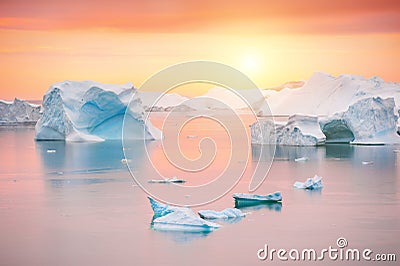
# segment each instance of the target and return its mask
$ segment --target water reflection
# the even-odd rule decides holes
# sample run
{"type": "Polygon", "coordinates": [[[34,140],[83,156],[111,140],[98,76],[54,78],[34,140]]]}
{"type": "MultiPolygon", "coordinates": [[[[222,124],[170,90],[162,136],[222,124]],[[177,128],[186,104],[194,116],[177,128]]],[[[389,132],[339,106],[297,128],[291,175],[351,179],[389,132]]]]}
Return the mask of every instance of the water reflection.
{"type": "Polygon", "coordinates": [[[79,185],[84,185],[99,184],[109,182],[113,182],[117,181],[116,179],[108,178],[71,178],[63,179],[59,178],[61,179],[49,179],[48,182],[53,186],[57,188],[72,187],[81,186],[79,185]]]}
{"type": "Polygon", "coordinates": [[[273,211],[280,212],[282,208],[282,203],[280,202],[273,202],[269,203],[255,204],[253,202],[252,206],[251,204],[246,205],[240,204],[240,206],[235,203],[235,208],[238,208],[243,211],[257,211],[263,209],[267,209],[273,211]]]}
{"type": "Polygon", "coordinates": [[[345,144],[330,144],[325,146],[325,157],[328,158],[336,158],[340,159],[345,158],[352,158],[354,155],[354,147],[356,146],[345,144]]]}
{"type": "MultiPolygon", "coordinates": [[[[83,174],[98,173],[107,171],[122,170],[127,170],[126,165],[121,162],[124,157],[123,147],[121,141],[107,141],[95,143],[70,143],[62,141],[35,141],[36,150],[40,157],[44,170],[51,174],[67,173],[72,174],[83,174]]],[[[144,146],[141,142],[140,145],[130,145],[133,149],[125,152],[129,153],[130,159],[139,165],[145,155],[144,146]]],[[[149,146],[154,145],[150,142],[147,142],[149,146]]],[[[131,142],[137,142],[139,141],[133,140],[131,142]]]]}
{"type": "Polygon", "coordinates": [[[183,244],[192,242],[193,241],[207,237],[211,232],[190,232],[172,231],[157,231],[156,233],[163,235],[164,235],[173,241],[177,243],[183,244]]]}
{"type": "Polygon", "coordinates": [[[276,146],[275,153],[273,153],[274,149],[274,146],[268,145],[264,145],[264,146],[256,144],[252,144],[251,148],[252,150],[252,157],[260,160],[261,161],[268,161],[274,154],[274,161],[293,161],[298,158],[307,157],[311,160],[316,160],[321,156],[319,151],[323,149],[323,147],[307,146],[300,147],[294,146],[276,146]]]}

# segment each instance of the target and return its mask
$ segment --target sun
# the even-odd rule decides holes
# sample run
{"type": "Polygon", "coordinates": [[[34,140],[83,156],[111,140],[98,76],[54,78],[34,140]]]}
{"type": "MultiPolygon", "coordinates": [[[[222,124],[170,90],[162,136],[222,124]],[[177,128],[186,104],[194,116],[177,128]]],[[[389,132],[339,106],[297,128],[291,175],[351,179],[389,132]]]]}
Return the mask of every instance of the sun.
{"type": "Polygon", "coordinates": [[[258,58],[254,55],[246,55],[243,59],[243,60],[242,64],[244,69],[248,71],[252,71],[252,72],[256,70],[259,66],[259,62],[258,58]]]}

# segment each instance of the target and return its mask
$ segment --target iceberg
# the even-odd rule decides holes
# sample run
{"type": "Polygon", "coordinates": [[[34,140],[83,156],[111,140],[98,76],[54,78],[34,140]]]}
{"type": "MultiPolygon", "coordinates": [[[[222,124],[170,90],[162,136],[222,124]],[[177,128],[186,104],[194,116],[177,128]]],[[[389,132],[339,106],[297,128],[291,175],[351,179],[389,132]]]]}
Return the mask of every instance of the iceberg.
{"type": "Polygon", "coordinates": [[[228,208],[221,211],[207,210],[202,210],[198,211],[199,216],[204,219],[221,219],[238,218],[246,216],[246,214],[236,208],[228,208]]]}
{"type": "Polygon", "coordinates": [[[297,162],[305,162],[309,160],[309,158],[307,157],[302,157],[298,158],[295,158],[294,161],[297,162]]]}
{"type": "Polygon", "coordinates": [[[14,100],[10,102],[6,101],[0,100],[0,124],[8,125],[11,124],[32,123],[32,124],[36,123],[39,119],[41,115],[41,109],[40,105],[33,104],[26,101],[15,98],[14,100]]]}
{"type": "Polygon", "coordinates": [[[171,183],[185,183],[186,181],[182,179],[179,179],[175,176],[171,178],[166,178],[162,180],[149,180],[148,183],[168,183],[166,184],[171,183]]]}
{"type": "Polygon", "coordinates": [[[154,216],[151,223],[151,227],[156,230],[165,231],[195,232],[198,233],[210,232],[215,230],[221,227],[220,225],[215,223],[209,222],[201,218],[193,212],[190,208],[184,207],[178,207],[172,206],[165,204],[160,203],[149,197],[152,208],[154,212],[154,216]]]}
{"type": "Polygon", "coordinates": [[[318,121],[318,117],[297,114],[289,117],[288,121],[285,125],[280,124],[276,124],[270,120],[266,120],[253,123],[251,126],[251,135],[253,144],[270,144],[296,146],[314,146],[324,144],[326,138],[320,128],[318,121]]]}
{"type": "Polygon", "coordinates": [[[35,140],[55,140],[78,141],[100,141],[112,139],[122,139],[122,125],[125,123],[125,127],[130,134],[123,137],[130,139],[161,139],[161,132],[150,123],[144,121],[144,112],[140,99],[136,94],[136,90],[131,83],[120,85],[103,84],[91,81],[76,82],[74,81],[64,81],[52,85],[43,97],[43,114],[36,124],[35,140]]]}
{"type": "Polygon", "coordinates": [[[155,112],[153,111],[161,112],[168,111],[173,107],[178,106],[184,103],[188,98],[180,95],[176,93],[166,93],[156,92],[140,91],[140,89],[137,93],[139,98],[141,99],[143,107],[146,111],[150,111],[155,112]]]}
{"type": "Polygon", "coordinates": [[[282,201],[282,197],[281,192],[277,191],[276,192],[268,194],[269,195],[258,195],[241,193],[237,193],[232,196],[235,200],[235,206],[236,208],[240,207],[249,206],[260,204],[267,204],[280,202],[282,201]]]}
{"type": "Polygon", "coordinates": [[[400,137],[397,132],[397,127],[398,117],[395,110],[395,101],[393,97],[391,98],[383,99],[379,97],[372,97],[360,100],[350,106],[346,111],[335,114],[320,121],[320,125],[323,132],[326,135],[328,142],[345,142],[353,144],[391,144],[400,143],[400,137]]]}
{"type": "Polygon", "coordinates": [[[400,105],[400,84],[393,82],[386,82],[379,77],[365,78],[361,76],[345,74],[336,77],[326,73],[320,72],[315,72],[303,86],[296,88],[285,88],[269,96],[266,103],[261,107],[261,110],[269,110],[266,105],[267,103],[273,115],[291,115],[299,113],[310,115],[327,116],[346,111],[348,107],[358,101],[366,98],[377,97],[386,98],[393,97],[395,100],[396,110],[398,110],[400,105]]]}
{"type": "Polygon", "coordinates": [[[311,190],[316,189],[321,189],[323,186],[322,181],[322,177],[316,175],[312,178],[308,178],[305,182],[300,182],[298,181],[294,183],[294,187],[300,189],[307,189],[311,190]]]}
{"type": "MultiPolygon", "coordinates": [[[[285,88],[275,93],[269,94],[259,112],[262,116],[263,112],[268,113],[270,109],[273,115],[291,115],[299,113],[321,117],[329,117],[328,120],[322,118],[321,127],[327,139],[326,142],[341,142],[359,144],[386,144],[397,143],[398,141],[394,140],[392,132],[388,135],[384,133],[382,136],[376,132],[372,132],[373,137],[368,137],[364,135],[371,135],[369,131],[358,130],[363,136],[354,136],[356,128],[348,128],[360,124],[364,124],[360,127],[367,127],[367,122],[381,123],[373,120],[366,116],[373,114],[367,111],[372,112],[377,109],[370,104],[374,101],[369,99],[384,99],[393,98],[394,103],[393,110],[394,115],[398,116],[400,111],[400,84],[395,82],[386,82],[379,77],[365,78],[361,76],[344,74],[337,77],[321,72],[316,72],[311,77],[302,87],[294,88],[285,88]],[[356,117],[351,126],[347,116],[347,120],[336,114],[345,114],[356,117]],[[369,105],[368,109],[357,102],[369,105]],[[358,118],[360,123],[356,123],[358,118]]],[[[398,119],[395,127],[398,135],[400,133],[400,125],[398,119]]],[[[363,128],[367,130],[371,130],[371,128],[363,128]]]]}

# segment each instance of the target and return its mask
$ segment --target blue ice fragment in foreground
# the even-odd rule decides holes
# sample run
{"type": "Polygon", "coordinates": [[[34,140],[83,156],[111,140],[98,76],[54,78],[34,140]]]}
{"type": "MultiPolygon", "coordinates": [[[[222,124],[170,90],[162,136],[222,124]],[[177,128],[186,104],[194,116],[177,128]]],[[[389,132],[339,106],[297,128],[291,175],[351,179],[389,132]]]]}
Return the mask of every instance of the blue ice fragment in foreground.
{"type": "Polygon", "coordinates": [[[322,181],[322,177],[316,175],[312,178],[308,178],[305,182],[298,182],[300,181],[295,182],[294,187],[300,189],[311,189],[309,190],[315,189],[319,189],[323,187],[322,181]]]}
{"type": "Polygon", "coordinates": [[[171,205],[160,203],[149,197],[152,208],[154,212],[154,216],[151,224],[152,228],[156,230],[171,231],[194,232],[208,232],[213,231],[219,228],[221,225],[204,220],[195,214],[190,208],[170,206],[171,205]]]}
{"type": "Polygon", "coordinates": [[[244,217],[246,214],[236,208],[228,208],[221,211],[207,210],[201,210],[197,213],[199,214],[201,218],[206,219],[222,219],[237,218],[244,217]]]}
{"type": "Polygon", "coordinates": [[[248,201],[267,202],[274,202],[281,201],[282,199],[282,197],[281,192],[277,191],[278,192],[271,193],[267,195],[258,195],[250,194],[238,193],[233,195],[233,197],[235,200],[244,201],[248,201]]]}

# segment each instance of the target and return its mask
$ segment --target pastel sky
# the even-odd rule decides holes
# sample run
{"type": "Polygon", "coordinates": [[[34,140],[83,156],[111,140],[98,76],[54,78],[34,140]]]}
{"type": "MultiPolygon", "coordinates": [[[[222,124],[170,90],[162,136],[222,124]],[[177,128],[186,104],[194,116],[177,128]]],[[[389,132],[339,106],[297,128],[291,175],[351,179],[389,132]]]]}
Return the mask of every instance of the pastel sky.
{"type": "Polygon", "coordinates": [[[1,0],[0,8],[0,99],[12,99],[16,97],[27,99],[40,99],[49,86],[55,82],[65,80],[94,80],[106,83],[124,83],[130,81],[138,87],[147,78],[159,70],[173,64],[190,60],[213,60],[233,66],[245,73],[261,88],[277,86],[287,81],[308,79],[314,71],[322,71],[337,75],[343,73],[359,74],[367,77],[378,75],[389,81],[400,81],[400,1],[396,0],[346,0],[324,1],[317,0],[287,1],[255,0],[237,1],[227,0],[217,1],[171,0],[167,1],[97,0],[82,1],[76,0],[65,1],[53,0],[1,0]]]}

